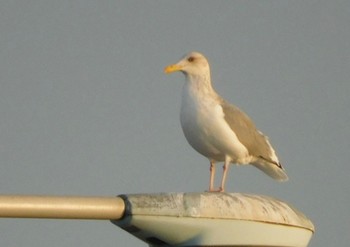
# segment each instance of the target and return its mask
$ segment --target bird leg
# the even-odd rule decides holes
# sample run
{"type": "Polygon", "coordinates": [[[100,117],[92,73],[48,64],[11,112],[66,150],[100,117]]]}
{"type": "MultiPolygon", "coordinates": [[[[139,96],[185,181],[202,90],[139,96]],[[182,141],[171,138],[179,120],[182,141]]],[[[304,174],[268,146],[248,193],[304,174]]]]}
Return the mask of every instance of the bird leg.
{"type": "Polygon", "coordinates": [[[223,183],[219,189],[214,189],[215,170],[215,162],[212,160],[210,160],[210,179],[209,192],[221,192],[225,191],[223,189],[223,183]]]}
{"type": "Polygon", "coordinates": [[[227,173],[229,166],[230,163],[229,160],[225,159],[225,162],[223,168],[223,174],[220,188],[219,189],[220,192],[224,192],[224,187],[227,175],[227,173]]]}
{"type": "Polygon", "coordinates": [[[214,188],[215,171],[215,162],[212,160],[210,160],[210,179],[209,192],[211,192],[215,191],[214,188]]]}

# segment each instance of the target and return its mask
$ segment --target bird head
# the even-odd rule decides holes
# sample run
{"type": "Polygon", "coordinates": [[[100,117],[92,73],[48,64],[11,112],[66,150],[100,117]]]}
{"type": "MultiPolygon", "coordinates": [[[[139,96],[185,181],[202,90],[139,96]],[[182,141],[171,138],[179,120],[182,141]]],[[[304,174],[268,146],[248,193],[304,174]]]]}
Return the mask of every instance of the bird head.
{"type": "Polygon", "coordinates": [[[178,63],[167,66],[164,70],[165,73],[170,73],[174,72],[179,71],[183,72],[185,75],[197,77],[197,76],[201,76],[209,74],[209,70],[210,70],[208,61],[207,60],[201,53],[195,52],[191,52],[183,57],[178,63]]]}

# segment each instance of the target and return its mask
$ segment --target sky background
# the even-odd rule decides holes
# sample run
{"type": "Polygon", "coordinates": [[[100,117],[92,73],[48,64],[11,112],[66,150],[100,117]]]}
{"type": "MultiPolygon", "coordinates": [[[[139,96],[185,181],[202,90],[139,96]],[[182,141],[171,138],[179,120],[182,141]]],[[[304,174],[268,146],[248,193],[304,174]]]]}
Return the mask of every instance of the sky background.
{"type": "MultiPolygon", "coordinates": [[[[211,65],[213,84],[218,93],[250,115],[260,130],[267,134],[290,178],[287,183],[277,183],[253,167],[230,167],[226,191],[269,195],[288,202],[306,214],[317,227],[309,247],[347,246],[350,241],[350,184],[349,180],[350,112],[350,1],[135,1],[7,0],[0,2],[0,193],[54,195],[111,196],[122,194],[168,192],[202,192],[209,187],[209,162],[186,143],[179,122],[179,108],[184,77],[181,73],[166,75],[162,72],[166,65],[176,62],[187,52],[196,50],[206,55],[211,65]]],[[[2,246],[50,247],[67,246],[141,247],[147,245],[107,221],[0,219],[0,237],[2,246]]]]}

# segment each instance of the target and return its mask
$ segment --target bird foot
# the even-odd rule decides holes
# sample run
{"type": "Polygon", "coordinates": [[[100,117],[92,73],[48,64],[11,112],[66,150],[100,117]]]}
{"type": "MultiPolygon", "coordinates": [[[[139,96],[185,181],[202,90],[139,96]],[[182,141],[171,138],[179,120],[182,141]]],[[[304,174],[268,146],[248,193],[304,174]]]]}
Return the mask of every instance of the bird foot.
{"type": "Polygon", "coordinates": [[[213,189],[211,188],[207,191],[205,192],[224,192],[224,190],[221,186],[219,189],[213,189]]]}

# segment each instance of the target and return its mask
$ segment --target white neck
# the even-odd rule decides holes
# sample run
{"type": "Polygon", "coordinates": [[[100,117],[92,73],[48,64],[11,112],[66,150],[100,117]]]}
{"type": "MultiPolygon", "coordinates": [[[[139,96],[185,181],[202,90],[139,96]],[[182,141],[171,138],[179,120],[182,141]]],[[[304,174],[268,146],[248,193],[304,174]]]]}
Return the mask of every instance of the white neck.
{"type": "Polygon", "coordinates": [[[192,88],[192,90],[194,90],[203,94],[210,94],[215,93],[216,95],[215,91],[212,86],[211,83],[210,72],[203,74],[200,75],[186,74],[186,83],[188,87],[192,88]]]}

